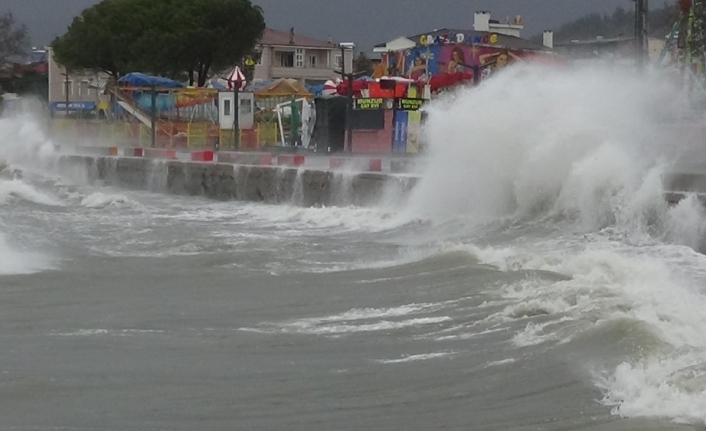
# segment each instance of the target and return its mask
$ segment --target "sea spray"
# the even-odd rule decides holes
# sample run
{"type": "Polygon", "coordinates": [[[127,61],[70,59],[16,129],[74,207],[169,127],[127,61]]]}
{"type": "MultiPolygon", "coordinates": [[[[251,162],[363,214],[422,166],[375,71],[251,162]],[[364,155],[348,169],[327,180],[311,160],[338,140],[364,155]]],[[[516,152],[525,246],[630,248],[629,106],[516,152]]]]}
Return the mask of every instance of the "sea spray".
{"type": "Polygon", "coordinates": [[[26,170],[41,172],[46,172],[47,168],[53,168],[56,163],[56,153],[54,144],[47,138],[38,120],[26,116],[7,118],[0,118],[0,161],[13,166],[21,165],[26,170]]]}
{"type": "Polygon", "coordinates": [[[305,204],[304,188],[303,181],[303,177],[305,171],[303,167],[297,169],[296,176],[294,180],[291,202],[294,205],[301,206],[305,204]]]}
{"type": "Polygon", "coordinates": [[[331,201],[332,205],[342,205],[350,204],[353,200],[354,195],[353,192],[353,182],[356,176],[359,172],[351,168],[348,168],[340,171],[335,171],[332,173],[331,184],[331,201]]]}
{"type": "MultiPolygon", "coordinates": [[[[651,337],[640,339],[640,332],[611,334],[643,347],[616,367],[613,358],[593,357],[591,362],[574,366],[597,367],[595,382],[604,392],[604,403],[614,407],[613,413],[628,417],[664,417],[683,422],[705,423],[706,375],[702,365],[706,357],[703,281],[706,257],[688,254],[683,245],[703,252],[706,232],[706,210],[694,195],[671,207],[665,202],[662,178],[683,156],[695,153],[686,134],[690,107],[678,82],[660,72],[648,71],[639,76],[625,69],[592,66],[553,68],[527,65],[510,68],[476,88],[459,90],[430,104],[426,133],[429,148],[425,168],[401,215],[406,220],[429,220],[440,226],[466,219],[473,230],[481,227],[494,242],[503,235],[513,240],[501,248],[467,246],[481,260],[505,271],[546,271],[567,277],[554,282],[513,283],[497,292],[513,303],[487,319],[500,322],[524,319],[539,311],[543,320],[527,322],[514,338],[517,345],[581,342],[580,335],[622,321],[644,327],[651,337]],[[523,239],[487,227],[489,220],[511,220],[531,237],[523,239]]],[[[474,236],[472,232],[457,231],[461,243],[474,236]]]]}
{"type": "Polygon", "coordinates": [[[36,273],[44,270],[52,268],[52,259],[45,255],[38,253],[21,250],[17,246],[9,244],[4,234],[0,231],[0,276],[15,275],[20,275],[36,273]]]}
{"type": "Polygon", "coordinates": [[[588,231],[639,218],[652,221],[658,211],[662,220],[667,216],[660,181],[654,181],[682,150],[677,128],[670,129],[670,141],[664,141],[665,122],[688,112],[689,107],[678,86],[670,77],[653,72],[638,76],[619,68],[520,66],[501,73],[476,88],[460,90],[431,104],[425,132],[429,141],[429,152],[426,166],[405,210],[406,218],[448,219],[461,217],[483,219],[511,216],[521,218],[550,216],[559,216],[576,221],[578,227],[588,231]]]}

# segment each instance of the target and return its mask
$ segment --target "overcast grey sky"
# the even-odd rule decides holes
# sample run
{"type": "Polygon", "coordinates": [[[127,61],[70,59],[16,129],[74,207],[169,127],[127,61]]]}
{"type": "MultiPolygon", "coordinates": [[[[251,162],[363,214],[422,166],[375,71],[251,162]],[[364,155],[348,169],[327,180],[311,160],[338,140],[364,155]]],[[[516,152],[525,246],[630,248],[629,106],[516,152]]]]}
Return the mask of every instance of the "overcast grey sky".
{"type": "MultiPolygon", "coordinates": [[[[618,5],[630,10],[633,6],[633,0],[253,0],[254,4],[260,5],[265,13],[266,22],[269,27],[285,30],[295,26],[297,33],[326,39],[330,34],[336,42],[354,42],[360,47],[368,51],[374,44],[386,42],[400,36],[408,36],[439,28],[472,28],[474,11],[483,10],[490,11],[495,19],[503,20],[508,16],[522,15],[525,27],[523,36],[529,37],[545,29],[556,28],[562,24],[590,12],[612,12],[618,5]]],[[[34,45],[43,46],[65,31],[74,16],[100,0],[1,0],[0,13],[10,9],[19,20],[28,26],[34,45]]]]}

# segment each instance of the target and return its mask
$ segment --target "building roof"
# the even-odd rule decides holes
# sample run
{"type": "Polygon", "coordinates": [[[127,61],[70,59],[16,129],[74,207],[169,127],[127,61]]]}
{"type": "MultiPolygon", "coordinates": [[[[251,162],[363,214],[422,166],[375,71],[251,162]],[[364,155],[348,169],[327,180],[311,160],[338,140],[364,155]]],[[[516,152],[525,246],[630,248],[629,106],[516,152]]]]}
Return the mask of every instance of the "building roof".
{"type": "MultiPolygon", "coordinates": [[[[423,33],[406,38],[421,46],[420,41],[422,36],[431,37],[436,41],[442,39],[447,40],[451,43],[455,43],[454,40],[458,34],[462,34],[467,38],[475,39],[480,38],[489,34],[496,34],[499,40],[493,45],[516,50],[538,50],[547,51],[552,50],[543,45],[526,39],[494,32],[482,32],[473,30],[455,29],[448,29],[444,28],[430,32],[423,33]]],[[[387,43],[383,43],[374,46],[379,49],[386,47],[387,43]]],[[[488,45],[482,42],[477,45],[488,45]]],[[[399,41],[399,38],[391,42],[399,41]]]]}
{"type": "Polygon", "coordinates": [[[600,38],[585,40],[575,40],[568,42],[556,44],[557,47],[586,46],[587,45],[604,45],[624,43],[635,43],[635,37],[624,37],[620,37],[612,38],[600,38]]]}
{"type": "Polygon", "coordinates": [[[289,32],[267,28],[266,28],[260,41],[260,44],[264,45],[285,46],[315,47],[324,48],[334,48],[335,46],[332,42],[324,41],[310,37],[299,35],[292,28],[289,32]],[[292,43],[292,33],[294,33],[293,42],[295,43],[292,43]]]}
{"type": "Polygon", "coordinates": [[[405,37],[400,37],[396,39],[385,43],[379,44],[374,46],[374,52],[382,52],[403,50],[408,49],[416,45],[415,42],[405,37]]]}
{"type": "MultiPolygon", "coordinates": [[[[475,38],[482,37],[489,34],[494,34],[498,36],[498,41],[495,45],[510,49],[521,50],[540,50],[545,51],[552,50],[543,45],[529,40],[518,37],[495,32],[492,31],[486,32],[464,29],[445,29],[436,30],[432,32],[424,33],[410,37],[411,40],[415,41],[419,41],[422,35],[432,36],[434,38],[446,36],[447,38],[451,35],[463,34],[467,37],[475,38]]],[[[480,43],[479,45],[484,45],[484,43],[480,43]]]]}

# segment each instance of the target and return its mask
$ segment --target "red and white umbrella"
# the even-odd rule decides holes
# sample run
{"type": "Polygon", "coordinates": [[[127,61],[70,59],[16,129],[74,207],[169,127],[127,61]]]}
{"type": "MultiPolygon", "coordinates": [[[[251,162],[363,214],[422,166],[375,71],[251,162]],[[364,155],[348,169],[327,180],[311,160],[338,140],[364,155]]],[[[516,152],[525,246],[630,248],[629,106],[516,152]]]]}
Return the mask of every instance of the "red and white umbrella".
{"type": "Polygon", "coordinates": [[[241,67],[236,66],[232,72],[227,76],[226,80],[228,84],[228,88],[233,91],[236,82],[240,91],[244,90],[247,85],[247,82],[243,73],[240,68],[241,67]]]}
{"type": "Polygon", "coordinates": [[[331,96],[336,94],[337,92],[337,83],[332,80],[327,80],[324,84],[323,86],[322,95],[327,96],[331,96]]]}

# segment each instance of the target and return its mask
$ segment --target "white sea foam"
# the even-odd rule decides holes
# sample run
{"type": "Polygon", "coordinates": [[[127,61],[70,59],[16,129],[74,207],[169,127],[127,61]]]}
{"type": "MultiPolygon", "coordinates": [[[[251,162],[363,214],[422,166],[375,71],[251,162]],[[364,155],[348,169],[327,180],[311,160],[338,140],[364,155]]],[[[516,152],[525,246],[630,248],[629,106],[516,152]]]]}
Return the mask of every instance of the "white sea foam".
{"type": "Polygon", "coordinates": [[[439,352],[435,353],[431,353],[412,355],[406,356],[400,359],[396,359],[378,360],[377,362],[384,364],[396,364],[435,359],[449,356],[455,354],[455,352],[439,352]]]}
{"type": "Polygon", "coordinates": [[[702,354],[681,355],[675,358],[660,358],[652,357],[634,364],[622,363],[611,376],[598,378],[599,384],[606,393],[603,403],[613,407],[613,413],[626,417],[667,417],[681,423],[706,424],[706,370],[704,366],[706,355],[702,354]]]}
{"type": "Polygon", "coordinates": [[[46,173],[46,169],[52,167],[57,159],[53,143],[47,139],[38,120],[28,116],[14,118],[0,118],[0,161],[5,161],[14,166],[21,166],[25,169],[42,173],[46,173]]]}
{"type": "Polygon", "coordinates": [[[578,328],[590,329],[590,322],[626,319],[641,322],[667,346],[675,352],[668,356],[657,353],[633,363],[625,363],[601,378],[599,383],[606,393],[605,403],[615,406],[614,412],[627,417],[644,416],[660,416],[691,422],[704,420],[703,408],[706,400],[706,378],[700,377],[690,380],[689,390],[684,389],[686,377],[678,379],[669,377],[680,370],[700,364],[706,360],[706,339],[702,336],[706,326],[706,297],[703,288],[704,273],[672,268],[671,261],[679,261],[683,264],[703,266],[703,258],[676,246],[664,246],[634,249],[611,250],[611,243],[594,243],[577,253],[556,248],[550,256],[535,255],[530,259],[512,256],[512,252],[523,254],[518,248],[503,252],[492,250],[487,256],[504,260],[501,266],[507,270],[540,270],[560,273],[570,278],[554,282],[527,280],[507,287],[503,294],[517,302],[490,316],[489,322],[538,316],[552,320],[541,324],[531,322],[513,337],[513,344],[522,347],[560,340],[573,335],[573,331],[560,334],[561,325],[551,326],[571,319],[578,328]]]}
{"type": "Polygon", "coordinates": [[[4,234],[0,233],[0,276],[5,275],[16,275],[37,273],[44,270],[52,268],[53,264],[52,259],[42,254],[29,251],[21,251],[16,247],[11,245],[7,242],[4,234]]]}
{"type": "Polygon", "coordinates": [[[499,217],[537,224],[546,235],[541,238],[516,238],[495,247],[466,247],[469,252],[504,271],[548,272],[561,275],[556,279],[539,276],[510,284],[496,292],[513,302],[490,315],[485,323],[511,324],[530,319],[512,340],[516,346],[530,346],[549,341],[561,342],[601,321],[626,320],[643,323],[672,354],[648,353],[607,372],[600,384],[616,414],[627,416],[664,416],[683,421],[704,422],[706,407],[706,373],[692,368],[706,360],[706,296],[702,286],[706,280],[706,260],[689,249],[706,250],[706,211],[693,195],[672,208],[663,199],[662,176],[682,154],[696,154],[679,121],[668,123],[691,109],[674,77],[650,71],[638,76],[630,71],[592,67],[549,68],[524,65],[507,70],[474,89],[462,90],[431,105],[426,133],[429,141],[429,161],[401,216],[408,220],[433,220],[436,224],[452,219],[469,219],[471,227],[499,217]]]}
{"type": "Polygon", "coordinates": [[[271,333],[284,333],[322,335],[340,335],[359,332],[370,332],[401,329],[443,323],[452,319],[447,316],[425,317],[416,317],[405,319],[391,319],[424,313],[433,312],[443,308],[444,304],[411,304],[387,309],[353,309],[340,314],[311,318],[306,318],[288,322],[264,323],[255,328],[241,328],[241,331],[271,333]]]}
{"type": "Polygon", "coordinates": [[[126,206],[135,206],[137,203],[123,195],[107,194],[99,192],[95,192],[81,199],[80,205],[89,208],[98,208],[126,206]]]}
{"type": "Polygon", "coordinates": [[[506,365],[511,364],[517,362],[517,359],[511,358],[510,358],[502,360],[494,361],[489,362],[487,365],[488,368],[491,367],[506,365]]]}
{"type": "Polygon", "coordinates": [[[126,337],[138,335],[147,335],[164,334],[167,332],[163,330],[152,330],[130,329],[78,329],[78,330],[67,332],[53,332],[48,335],[52,336],[69,337],[80,337],[103,336],[107,336],[126,337]]]}
{"type": "Polygon", "coordinates": [[[31,185],[19,179],[7,180],[0,179],[0,204],[14,197],[30,202],[42,205],[53,206],[64,206],[65,204],[59,199],[48,194],[40,191],[31,185]]]}
{"type": "Polygon", "coordinates": [[[418,186],[414,190],[403,213],[406,218],[444,220],[458,217],[483,220],[504,216],[527,218],[541,216],[561,217],[573,221],[576,227],[588,232],[615,225],[630,229],[645,228],[657,229],[673,242],[690,242],[704,231],[704,214],[693,206],[682,211],[669,209],[662,196],[661,176],[671,161],[677,158],[689,141],[680,137],[680,128],[665,125],[664,120],[687,112],[689,108],[676,83],[670,78],[654,72],[638,77],[621,70],[600,68],[553,68],[526,66],[506,71],[477,88],[465,90],[431,104],[427,126],[429,141],[429,159],[418,186]]]}

